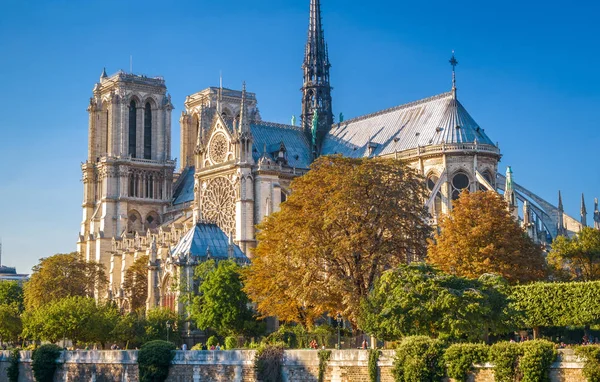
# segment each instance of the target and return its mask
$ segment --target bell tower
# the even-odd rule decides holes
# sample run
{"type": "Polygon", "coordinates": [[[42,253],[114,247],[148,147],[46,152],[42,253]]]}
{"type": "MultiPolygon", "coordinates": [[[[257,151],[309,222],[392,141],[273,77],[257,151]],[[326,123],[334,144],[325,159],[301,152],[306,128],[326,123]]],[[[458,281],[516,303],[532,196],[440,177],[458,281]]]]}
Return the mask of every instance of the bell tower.
{"type": "Polygon", "coordinates": [[[328,57],[328,51],[324,36],[321,17],[320,0],[311,0],[310,9],[310,16],[308,34],[303,65],[304,79],[302,89],[303,96],[302,101],[302,126],[308,139],[312,143],[311,151],[314,158],[320,154],[322,142],[333,124],[333,118],[330,79],[329,70],[331,66],[328,57]]]}
{"type": "MultiPolygon", "coordinates": [[[[175,162],[171,160],[171,112],[173,108],[163,79],[159,77],[150,78],[121,71],[109,77],[104,70],[99,81],[95,86],[87,109],[89,116],[88,158],[82,165],[84,191],[83,204],[83,216],[77,249],[86,259],[102,263],[110,274],[111,267],[117,266],[111,253],[113,240],[118,240],[125,235],[143,234],[159,225],[171,198],[175,162]]],[[[119,284],[121,280],[115,280],[111,279],[111,284],[119,284]]]]}

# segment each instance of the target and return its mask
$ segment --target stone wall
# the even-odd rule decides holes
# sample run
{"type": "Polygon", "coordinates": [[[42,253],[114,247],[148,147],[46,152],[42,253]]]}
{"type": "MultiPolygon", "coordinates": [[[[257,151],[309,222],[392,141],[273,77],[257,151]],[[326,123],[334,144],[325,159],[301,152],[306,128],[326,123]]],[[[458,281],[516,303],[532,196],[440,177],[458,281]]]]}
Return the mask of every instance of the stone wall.
{"type": "MultiPolygon", "coordinates": [[[[208,381],[223,382],[256,382],[253,364],[255,352],[250,350],[235,350],[233,351],[177,351],[169,375],[167,382],[204,382],[208,381]]],[[[63,353],[59,360],[60,366],[55,377],[55,382],[74,381],[117,382],[138,382],[137,351],[69,351],[63,353]]],[[[325,376],[326,382],[370,382],[368,374],[368,352],[363,350],[332,351],[325,376]]],[[[284,380],[288,382],[316,382],[318,378],[319,359],[317,350],[291,350],[285,352],[283,367],[284,380]]],[[[581,371],[583,364],[570,350],[561,351],[558,361],[553,364],[551,371],[551,382],[586,382],[581,371]]],[[[383,351],[379,359],[379,382],[394,382],[392,372],[394,351],[383,351]]],[[[20,374],[19,382],[33,381],[31,366],[31,351],[22,351],[21,355],[20,374]]],[[[477,370],[476,374],[470,378],[471,382],[494,382],[491,365],[486,365],[477,370]]],[[[0,352],[0,382],[7,382],[6,369],[8,365],[9,351],[0,352]]]]}

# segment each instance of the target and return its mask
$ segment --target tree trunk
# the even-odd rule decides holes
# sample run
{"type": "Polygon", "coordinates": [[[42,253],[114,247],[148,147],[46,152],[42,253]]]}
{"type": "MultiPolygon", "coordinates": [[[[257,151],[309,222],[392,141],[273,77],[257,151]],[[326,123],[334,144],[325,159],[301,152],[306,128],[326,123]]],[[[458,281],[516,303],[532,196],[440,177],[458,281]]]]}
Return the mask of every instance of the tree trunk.
{"type": "Polygon", "coordinates": [[[377,347],[377,341],[376,337],[372,335],[371,338],[371,349],[376,349],[377,347]]]}
{"type": "Polygon", "coordinates": [[[540,327],[538,326],[534,327],[533,328],[533,335],[534,339],[539,339],[540,335],[540,327]]]}

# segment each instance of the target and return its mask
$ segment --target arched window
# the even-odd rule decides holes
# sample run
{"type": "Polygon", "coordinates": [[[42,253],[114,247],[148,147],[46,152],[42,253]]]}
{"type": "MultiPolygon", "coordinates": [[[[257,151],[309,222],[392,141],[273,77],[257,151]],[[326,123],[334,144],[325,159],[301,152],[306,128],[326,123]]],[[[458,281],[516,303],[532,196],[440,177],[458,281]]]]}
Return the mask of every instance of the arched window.
{"type": "Polygon", "coordinates": [[[129,154],[132,158],[136,158],[136,148],[137,144],[136,139],[136,115],[137,111],[136,104],[133,99],[130,104],[129,111],[129,154]]]}
{"type": "Polygon", "coordinates": [[[154,229],[159,227],[160,221],[158,214],[156,212],[152,211],[147,215],[145,225],[146,223],[146,229],[154,229]]]}
{"type": "Polygon", "coordinates": [[[143,229],[141,216],[140,215],[137,211],[133,210],[128,213],[128,230],[127,228],[128,233],[142,232],[143,229]]]}
{"type": "Polygon", "coordinates": [[[287,201],[287,197],[288,197],[286,193],[282,191],[281,192],[281,198],[280,202],[283,203],[287,201]]]}
{"type": "Polygon", "coordinates": [[[148,101],[145,105],[144,128],[144,159],[151,159],[152,134],[152,113],[151,106],[148,101]]]}
{"type": "MultiPolygon", "coordinates": [[[[436,217],[440,215],[442,211],[442,199],[441,194],[438,189],[438,191],[434,199],[434,201],[432,205],[431,215],[436,217]]],[[[427,187],[430,192],[431,193],[435,187],[435,185],[437,182],[439,178],[435,175],[430,175],[427,180],[427,187]]]]}
{"type": "Polygon", "coordinates": [[[468,189],[470,182],[469,178],[466,174],[462,173],[457,173],[452,179],[452,199],[455,200],[459,198],[460,194],[464,189],[468,189]]]}

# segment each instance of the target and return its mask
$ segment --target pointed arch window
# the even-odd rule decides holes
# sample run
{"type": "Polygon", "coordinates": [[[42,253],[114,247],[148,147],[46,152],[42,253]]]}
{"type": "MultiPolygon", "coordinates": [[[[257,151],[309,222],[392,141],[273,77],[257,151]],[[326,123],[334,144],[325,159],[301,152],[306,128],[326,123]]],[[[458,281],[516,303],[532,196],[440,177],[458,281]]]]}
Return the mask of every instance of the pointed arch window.
{"type": "Polygon", "coordinates": [[[152,134],[152,114],[151,105],[148,101],[145,105],[144,124],[144,159],[151,159],[152,134]]]}
{"type": "Polygon", "coordinates": [[[137,115],[136,117],[137,109],[136,104],[134,100],[132,100],[129,107],[129,151],[128,149],[129,154],[132,158],[136,158],[136,148],[137,144],[136,137],[136,133],[137,115]]]}

